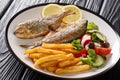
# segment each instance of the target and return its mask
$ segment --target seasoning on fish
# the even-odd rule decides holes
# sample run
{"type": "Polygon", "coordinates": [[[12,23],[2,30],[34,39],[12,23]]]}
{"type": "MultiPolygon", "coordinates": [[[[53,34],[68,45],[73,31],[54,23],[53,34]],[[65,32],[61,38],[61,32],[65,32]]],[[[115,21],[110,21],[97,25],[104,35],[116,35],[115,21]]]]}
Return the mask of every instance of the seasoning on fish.
{"type": "Polygon", "coordinates": [[[46,17],[42,19],[39,18],[31,20],[26,21],[19,24],[18,25],[16,28],[15,32],[14,33],[17,37],[25,39],[29,39],[38,37],[43,36],[44,36],[50,32],[51,30],[55,30],[59,27],[62,22],[62,20],[65,16],[69,15],[69,11],[65,12],[59,15],[55,15],[48,17],[46,17]]]}
{"type": "Polygon", "coordinates": [[[69,24],[65,27],[60,29],[59,31],[49,32],[49,34],[44,37],[46,38],[44,38],[40,41],[35,42],[34,45],[34,46],[38,46],[42,44],[43,42],[48,43],[62,43],[69,42],[80,37],[85,33],[87,25],[87,20],[82,19],[82,20],[74,22],[74,23],[69,24]]]}

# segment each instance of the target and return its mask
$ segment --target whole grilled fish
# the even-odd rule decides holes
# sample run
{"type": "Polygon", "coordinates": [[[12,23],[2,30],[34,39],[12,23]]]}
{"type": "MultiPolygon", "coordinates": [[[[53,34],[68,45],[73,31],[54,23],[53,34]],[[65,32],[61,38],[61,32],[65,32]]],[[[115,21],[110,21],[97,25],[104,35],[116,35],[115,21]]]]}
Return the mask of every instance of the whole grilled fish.
{"type": "Polygon", "coordinates": [[[48,33],[50,34],[46,35],[46,37],[41,40],[34,43],[34,46],[38,46],[45,42],[46,43],[62,43],[69,42],[80,37],[84,34],[86,30],[87,24],[88,21],[83,19],[83,20],[78,21],[71,24],[69,24],[65,27],[58,30],[60,31],[53,31],[48,33]]]}
{"type": "Polygon", "coordinates": [[[55,30],[59,27],[62,22],[62,20],[65,16],[69,15],[69,14],[68,10],[67,12],[65,12],[59,15],[55,15],[48,17],[46,17],[42,19],[38,18],[38,19],[29,20],[19,24],[16,29],[14,33],[17,37],[25,39],[35,38],[41,36],[43,36],[50,32],[51,30],[55,30]]]}

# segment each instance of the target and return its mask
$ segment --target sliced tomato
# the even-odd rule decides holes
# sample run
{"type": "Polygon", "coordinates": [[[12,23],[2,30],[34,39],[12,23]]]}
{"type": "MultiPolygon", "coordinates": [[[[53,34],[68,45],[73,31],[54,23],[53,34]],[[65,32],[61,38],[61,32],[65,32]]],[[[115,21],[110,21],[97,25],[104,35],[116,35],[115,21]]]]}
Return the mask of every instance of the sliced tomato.
{"type": "Polygon", "coordinates": [[[82,36],[84,37],[81,38],[81,45],[84,47],[89,43],[91,42],[91,35],[90,34],[86,34],[82,36]]]}
{"type": "Polygon", "coordinates": [[[107,48],[99,47],[95,47],[94,49],[97,55],[98,54],[104,56],[110,54],[111,50],[111,48],[107,48]]]}
{"type": "Polygon", "coordinates": [[[85,48],[79,51],[75,54],[75,57],[79,57],[83,56],[86,57],[87,55],[87,50],[85,48]]]}

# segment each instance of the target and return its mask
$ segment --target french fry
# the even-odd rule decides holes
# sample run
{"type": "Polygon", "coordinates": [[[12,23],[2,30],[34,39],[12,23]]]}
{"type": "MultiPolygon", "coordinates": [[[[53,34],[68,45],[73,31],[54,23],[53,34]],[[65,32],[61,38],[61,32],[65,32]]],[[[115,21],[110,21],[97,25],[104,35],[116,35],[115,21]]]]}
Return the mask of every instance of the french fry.
{"type": "Polygon", "coordinates": [[[58,66],[62,68],[65,67],[72,65],[73,65],[79,62],[81,60],[78,58],[76,58],[72,60],[66,60],[59,63],[58,66]]]}
{"type": "Polygon", "coordinates": [[[31,49],[28,49],[24,51],[24,54],[36,53],[39,48],[35,48],[31,49]]]}
{"type": "Polygon", "coordinates": [[[63,54],[59,54],[57,55],[52,55],[44,57],[41,58],[36,61],[34,65],[35,67],[39,65],[40,64],[50,61],[52,61],[64,58],[65,57],[67,56],[63,54]]]}
{"type": "Polygon", "coordinates": [[[84,62],[80,61],[76,64],[75,63],[76,66],[83,65],[83,63],[84,62]]]}
{"type": "Polygon", "coordinates": [[[91,69],[91,66],[89,65],[82,65],[78,66],[72,66],[64,68],[59,68],[54,72],[57,74],[61,74],[74,73],[86,71],[91,69]]]}
{"type": "Polygon", "coordinates": [[[53,55],[60,54],[68,54],[66,52],[62,51],[55,50],[42,48],[38,48],[40,49],[37,49],[37,52],[41,53],[50,54],[55,54],[53,55]]]}
{"type": "Polygon", "coordinates": [[[61,51],[63,51],[67,53],[71,53],[75,54],[79,52],[78,51],[73,49],[61,49],[61,51]]]}
{"type": "Polygon", "coordinates": [[[68,54],[66,52],[62,51],[55,50],[42,48],[32,48],[34,49],[29,49],[24,51],[24,55],[25,54],[37,53],[41,53],[52,54],[68,54]]]}
{"type": "Polygon", "coordinates": [[[40,68],[44,69],[51,66],[56,66],[58,62],[57,60],[53,61],[49,61],[44,63],[40,65],[40,68]]]}
{"type": "Polygon", "coordinates": [[[33,54],[29,54],[29,58],[34,58],[38,59],[42,57],[49,56],[47,54],[41,53],[31,53],[33,54]]]}
{"type": "Polygon", "coordinates": [[[62,61],[71,60],[75,59],[74,58],[73,54],[70,54],[66,55],[66,57],[59,59],[55,61],[49,61],[44,63],[39,66],[43,69],[49,66],[57,66],[58,63],[62,61]]]}
{"type": "Polygon", "coordinates": [[[52,49],[59,49],[57,50],[66,49],[73,49],[73,48],[72,44],[68,43],[69,44],[55,44],[43,43],[42,46],[43,48],[52,49]]]}
{"type": "Polygon", "coordinates": [[[67,60],[73,60],[75,58],[73,54],[71,53],[72,54],[67,54],[66,57],[59,59],[58,62],[64,61],[67,60]]]}
{"type": "Polygon", "coordinates": [[[58,67],[54,66],[49,66],[48,68],[47,66],[47,70],[50,72],[55,72],[58,67]]]}

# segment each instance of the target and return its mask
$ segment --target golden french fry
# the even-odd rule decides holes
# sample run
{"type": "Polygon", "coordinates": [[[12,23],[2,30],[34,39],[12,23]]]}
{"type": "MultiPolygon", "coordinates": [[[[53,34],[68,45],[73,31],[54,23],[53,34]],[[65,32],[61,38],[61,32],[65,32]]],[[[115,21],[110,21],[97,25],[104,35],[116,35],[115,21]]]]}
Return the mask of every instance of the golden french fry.
{"type": "Polygon", "coordinates": [[[59,49],[57,50],[62,49],[73,49],[73,48],[72,44],[68,43],[64,44],[53,44],[47,43],[43,43],[42,46],[43,48],[52,49],[59,49]]]}
{"type": "Polygon", "coordinates": [[[47,54],[41,53],[31,53],[33,54],[29,54],[29,58],[34,58],[38,59],[42,57],[49,56],[47,54]]]}
{"type": "Polygon", "coordinates": [[[44,69],[45,68],[52,66],[56,66],[58,62],[57,60],[53,61],[49,61],[44,63],[40,65],[40,68],[44,69]]]}
{"type": "Polygon", "coordinates": [[[76,64],[75,63],[76,66],[83,65],[83,63],[84,62],[80,61],[76,64]]]}
{"type": "Polygon", "coordinates": [[[55,72],[58,67],[54,66],[49,66],[48,68],[47,66],[47,70],[50,72],[55,72]]]}
{"type": "Polygon", "coordinates": [[[24,54],[36,53],[38,51],[36,50],[40,48],[34,48],[32,49],[28,49],[24,51],[24,54]]]}
{"type": "Polygon", "coordinates": [[[78,51],[73,49],[61,49],[61,51],[63,51],[67,53],[71,53],[75,54],[79,52],[78,51]]]}
{"type": "Polygon", "coordinates": [[[58,62],[64,61],[67,60],[73,60],[75,58],[73,54],[71,53],[72,54],[67,54],[66,57],[59,59],[58,62]]]}
{"type": "Polygon", "coordinates": [[[91,66],[89,65],[82,65],[78,66],[72,66],[64,68],[59,68],[54,72],[57,74],[62,74],[73,73],[86,71],[91,69],[91,66]]]}
{"type": "Polygon", "coordinates": [[[62,68],[65,67],[72,65],[73,65],[79,62],[81,60],[78,58],[76,58],[72,60],[66,60],[59,63],[58,66],[62,68]]]}
{"type": "Polygon", "coordinates": [[[66,52],[62,51],[55,50],[42,48],[38,48],[40,49],[37,49],[37,52],[41,53],[50,54],[56,54],[54,55],[59,54],[68,54],[66,52]]]}
{"type": "Polygon", "coordinates": [[[51,55],[44,57],[41,58],[36,61],[34,65],[35,67],[39,65],[40,64],[50,61],[52,61],[64,58],[65,57],[67,56],[63,54],[59,54],[57,55],[51,55]]]}

